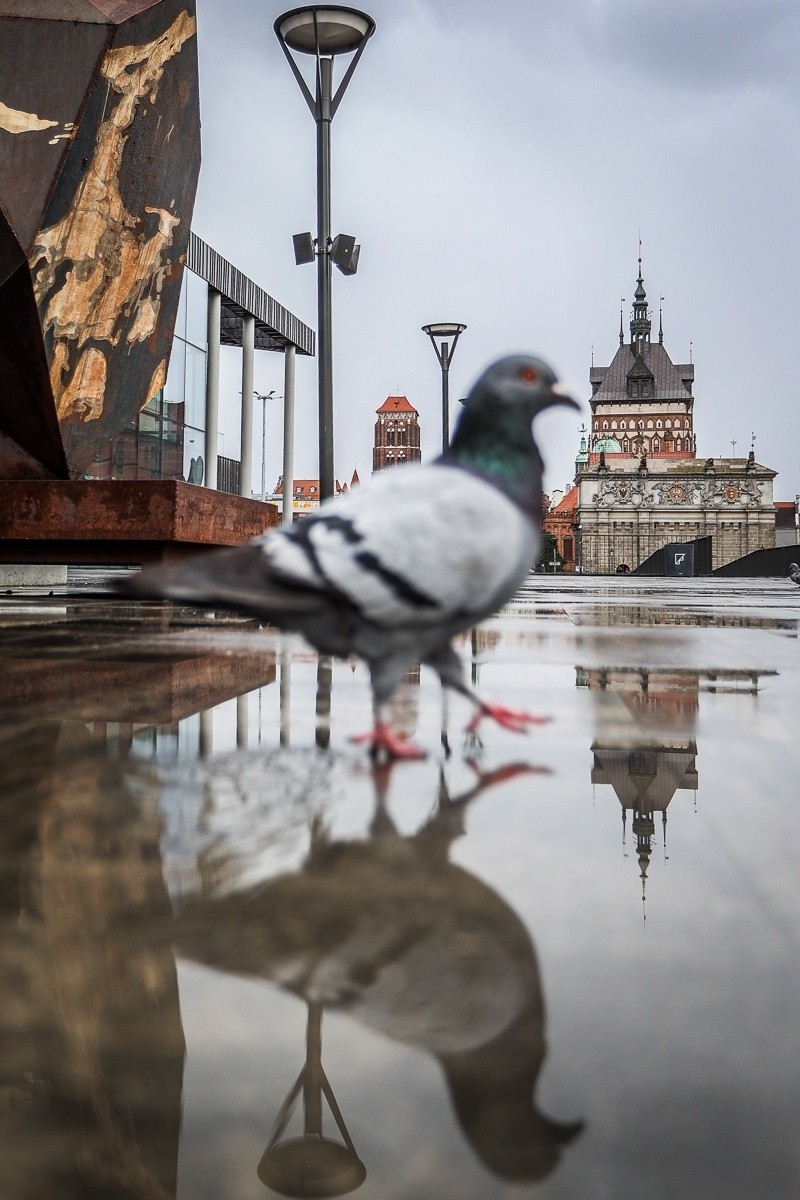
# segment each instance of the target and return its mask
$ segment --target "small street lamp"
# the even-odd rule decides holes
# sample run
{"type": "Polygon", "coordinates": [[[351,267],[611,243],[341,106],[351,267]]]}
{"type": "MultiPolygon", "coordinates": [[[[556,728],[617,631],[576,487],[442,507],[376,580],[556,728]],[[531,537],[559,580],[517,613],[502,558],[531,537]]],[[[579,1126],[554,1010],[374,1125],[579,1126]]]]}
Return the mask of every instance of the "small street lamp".
{"type": "Polygon", "coordinates": [[[265,456],[266,434],[266,404],[268,400],[276,398],[274,389],[266,394],[260,394],[254,390],[254,397],[262,402],[262,429],[261,452],[261,501],[264,502],[266,498],[266,461],[265,456]]]}
{"type": "Polygon", "coordinates": [[[442,376],[442,452],[446,450],[449,444],[449,368],[459,336],[468,327],[464,324],[452,323],[436,323],[423,326],[421,330],[429,336],[440,364],[442,376]]]}
{"type": "Polygon", "coordinates": [[[295,260],[299,264],[317,260],[318,288],[319,467],[320,475],[320,497],[323,501],[334,494],[332,351],[332,266],[334,262],[344,274],[355,274],[359,248],[352,237],[343,234],[331,240],[331,123],[364,49],[376,26],[374,19],[359,10],[337,5],[314,5],[288,11],[276,19],[274,29],[292,71],[317,125],[317,239],[309,233],[294,235],[295,260]],[[293,56],[291,52],[315,56],[315,90],[312,94],[293,56]],[[334,55],[349,53],[353,56],[335,93],[333,89],[334,55]]]}

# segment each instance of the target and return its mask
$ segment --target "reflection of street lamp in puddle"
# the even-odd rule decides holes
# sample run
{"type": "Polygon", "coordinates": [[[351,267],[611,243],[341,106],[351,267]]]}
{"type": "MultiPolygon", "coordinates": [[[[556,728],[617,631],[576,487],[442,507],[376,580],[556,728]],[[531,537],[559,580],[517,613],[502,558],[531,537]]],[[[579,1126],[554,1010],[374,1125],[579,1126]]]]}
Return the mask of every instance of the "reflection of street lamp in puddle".
{"type": "Polygon", "coordinates": [[[271,1138],[258,1167],[259,1180],[272,1190],[289,1197],[331,1197],[349,1194],[361,1186],[366,1177],[366,1169],[357,1154],[322,1066],[321,1057],[321,1035],[322,1005],[312,1002],[308,1004],[307,1044],[306,1063],[279,1112],[271,1138]],[[281,1140],[302,1092],[304,1124],[302,1136],[281,1140]],[[342,1142],[322,1135],[323,1099],[326,1101],[341,1136],[342,1142]]]}

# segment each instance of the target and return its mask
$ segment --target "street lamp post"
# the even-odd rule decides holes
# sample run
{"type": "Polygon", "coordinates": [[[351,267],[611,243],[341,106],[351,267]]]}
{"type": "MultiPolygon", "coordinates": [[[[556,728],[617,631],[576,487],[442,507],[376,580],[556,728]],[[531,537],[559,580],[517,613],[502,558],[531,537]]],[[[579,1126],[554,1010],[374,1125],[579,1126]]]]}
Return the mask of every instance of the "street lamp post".
{"type": "Polygon", "coordinates": [[[362,11],[336,5],[316,5],[287,11],[275,21],[274,30],[317,126],[317,242],[308,234],[296,235],[294,239],[296,262],[301,263],[317,260],[318,290],[319,467],[321,500],[334,495],[332,348],[332,266],[334,262],[344,274],[355,274],[359,252],[354,238],[343,235],[331,240],[331,123],[367,42],[375,30],[375,21],[362,11]],[[290,51],[315,56],[315,90],[313,95],[290,51]],[[333,61],[335,54],[354,53],[337,91],[333,91],[333,61]]]}
{"type": "Polygon", "coordinates": [[[460,334],[467,328],[465,324],[451,323],[434,323],[422,327],[422,331],[429,336],[440,364],[442,376],[442,452],[446,450],[449,444],[449,368],[460,334]]]}
{"type": "Polygon", "coordinates": [[[266,409],[267,401],[275,397],[275,392],[273,388],[268,394],[260,394],[254,390],[254,397],[262,402],[262,428],[261,451],[261,501],[264,502],[266,498],[266,460],[265,456],[266,436],[266,409]]]}

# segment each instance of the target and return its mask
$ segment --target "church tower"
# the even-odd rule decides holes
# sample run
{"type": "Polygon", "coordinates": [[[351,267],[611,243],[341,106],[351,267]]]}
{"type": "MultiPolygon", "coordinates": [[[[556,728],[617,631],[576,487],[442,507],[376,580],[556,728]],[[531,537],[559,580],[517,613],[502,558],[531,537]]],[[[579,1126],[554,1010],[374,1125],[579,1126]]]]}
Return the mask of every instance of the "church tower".
{"type": "Polygon", "coordinates": [[[406,396],[390,395],[376,412],[377,420],[375,425],[373,455],[373,472],[405,462],[418,462],[421,458],[419,417],[418,412],[410,403],[406,396]]]}
{"type": "Polygon", "coordinates": [[[651,341],[652,322],[642,271],[642,260],[640,255],[630,323],[630,340],[626,344],[620,315],[619,349],[609,367],[590,367],[592,423],[589,445],[589,465],[599,463],[601,451],[610,467],[613,459],[640,458],[679,461],[695,459],[696,446],[693,425],[693,399],[694,364],[673,364],[663,344],[663,324],[660,319],[658,342],[651,341]]]}
{"type": "Polygon", "coordinates": [[[575,461],[578,498],[571,520],[570,536],[574,537],[576,569],[589,573],[667,572],[669,547],[702,540],[705,555],[710,551],[710,564],[695,560],[691,572],[713,570],[775,543],[774,471],[756,462],[754,452],[746,458],[698,458],[694,430],[694,363],[674,363],[665,349],[661,308],[657,339],[652,338],[652,321],[643,274],[641,244],[627,341],[620,310],[619,346],[609,366],[595,366],[593,353],[589,376],[591,387],[591,429],[582,433],[581,449],[575,461]]]}

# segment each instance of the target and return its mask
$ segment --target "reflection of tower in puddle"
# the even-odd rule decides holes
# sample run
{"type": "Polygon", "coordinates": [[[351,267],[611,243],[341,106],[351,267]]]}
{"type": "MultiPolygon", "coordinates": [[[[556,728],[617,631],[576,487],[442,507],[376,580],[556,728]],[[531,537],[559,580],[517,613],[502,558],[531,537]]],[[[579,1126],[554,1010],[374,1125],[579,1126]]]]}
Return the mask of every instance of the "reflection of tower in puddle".
{"type": "Polygon", "coordinates": [[[305,1065],[279,1112],[270,1140],[258,1168],[258,1176],[266,1186],[284,1195],[295,1197],[321,1197],[346,1195],[357,1189],[366,1178],[366,1169],[358,1156],[322,1065],[322,1005],[310,1001],[308,1011],[305,1065]],[[283,1138],[301,1094],[303,1106],[303,1136],[283,1138]],[[323,1099],[327,1104],[343,1141],[323,1135],[323,1099]]]}
{"type": "Polygon", "coordinates": [[[666,855],[667,809],[677,791],[698,791],[695,732],[700,677],[699,673],[638,670],[577,670],[577,685],[596,693],[596,736],[591,746],[594,757],[591,777],[592,783],[612,786],[622,807],[623,845],[626,839],[629,814],[640,872],[643,904],[656,833],[656,818],[660,813],[666,855]]]}

